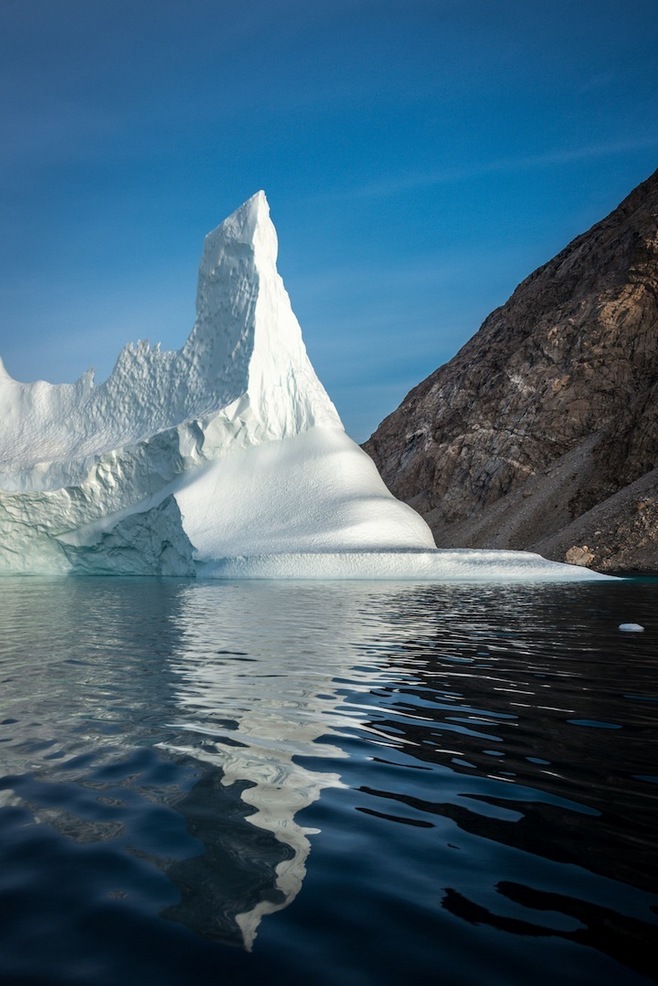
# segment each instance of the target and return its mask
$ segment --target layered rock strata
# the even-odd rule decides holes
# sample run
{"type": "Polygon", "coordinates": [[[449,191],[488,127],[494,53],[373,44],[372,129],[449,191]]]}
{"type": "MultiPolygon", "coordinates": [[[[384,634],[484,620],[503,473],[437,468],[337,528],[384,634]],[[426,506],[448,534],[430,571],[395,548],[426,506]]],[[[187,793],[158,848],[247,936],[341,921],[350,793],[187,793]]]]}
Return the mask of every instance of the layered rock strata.
{"type": "Polygon", "coordinates": [[[551,558],[603,569],[658,569],[658,413],[658,171],[633,191],[613,212],[521,283],[508,301],[489,316],[475,335],[452,360],[415,387],[365,444],[390,490],[425,516],[439,546],[533,549],[551,558]]]}

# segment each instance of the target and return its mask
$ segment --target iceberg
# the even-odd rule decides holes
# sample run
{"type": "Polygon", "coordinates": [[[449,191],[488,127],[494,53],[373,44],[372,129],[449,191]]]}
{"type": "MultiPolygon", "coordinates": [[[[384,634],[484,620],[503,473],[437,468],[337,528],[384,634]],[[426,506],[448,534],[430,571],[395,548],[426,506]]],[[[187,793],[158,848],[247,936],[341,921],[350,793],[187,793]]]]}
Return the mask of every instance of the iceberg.
{"type": "Polygon", "coordinates": [[[0,360],[0,574],[144,575],[221,578],[389,578],[445,580],[516,579],[528,580],[587,579],[600,577],[586,569],[546,561],[536,554],[506,551],[438,550],[423,518],[389,493],[370,458],[346,435],[340,417],[309,362],[299,325],[277,268],[277,239],[265,195],[261,190],[206,237],[199,272],[195,325],[181,349],[173,353],[142,341],[124,347],[109,378],[97,386],[91,369],[73,384],[21,383],[11,378],[0,360]]]}

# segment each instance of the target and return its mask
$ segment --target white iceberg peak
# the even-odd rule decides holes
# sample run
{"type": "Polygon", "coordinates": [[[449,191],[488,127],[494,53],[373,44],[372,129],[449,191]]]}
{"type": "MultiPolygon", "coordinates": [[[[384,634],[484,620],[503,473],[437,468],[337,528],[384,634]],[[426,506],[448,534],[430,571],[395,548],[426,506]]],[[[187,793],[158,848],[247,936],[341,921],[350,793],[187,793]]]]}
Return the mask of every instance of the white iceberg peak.
{"type": "Polygon", "coordinates": [[[206,237],[199,273],[196,322],[188,339],[178,352],[164,351],[143,341],[123,347],[111,376],[96,388],[91,370],[74,384],[18,383],[5,373],[0,375],[0,488],[47,490],[82,481],[94,459],[121,448],[149,440],[155,434],[219,414],[230,434],[220,435],[221,428],[215,426],[212,444],[216,452],[239,433],[244,446],[293,433],[319,423],[342,428],[339,417],[308,361],[299,326],[276,268],[277,241],[264,192],[257,193],[206,237]]]}
{"type": "Polygon", "coordinates": [[[224,380],[245,373],[248,408],[244,400],[227,410],[222,419],[233,420],[245,446],[294,434],[316,425],[342,428],[339,417],[310,364],[302,338],[301,330],[276,267],[278,244],[265,193],[260,190],[205,238],[198,279],[196,324],[182,351],[205,377],[224,380]]]}
{"type": "Polygon", "coordinates": [[[236,241],[248,244],[254,244],[257,238],[257,231],[259,227],[265,227],[266,236],[274,235],[274,242],[276,246],[276,234],[270,218],[270,209],[264,190],[259,190],[246,201],[214,230],[207,234],[204,245],[204,256],[210,244],[216,241],[236,241]]]}

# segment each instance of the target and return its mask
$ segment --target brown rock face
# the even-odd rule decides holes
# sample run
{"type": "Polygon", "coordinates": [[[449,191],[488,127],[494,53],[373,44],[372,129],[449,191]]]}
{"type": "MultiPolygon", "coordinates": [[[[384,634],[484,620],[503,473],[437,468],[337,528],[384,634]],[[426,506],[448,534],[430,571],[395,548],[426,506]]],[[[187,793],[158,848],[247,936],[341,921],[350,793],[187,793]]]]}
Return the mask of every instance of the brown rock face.
{"type": "MultiPolygon", "coordinates": [[[[584,534],[587,514],[654,470],[658,463],[658,171],[631,193],[616,210],[522,282],[505,305],[493,312],[459,353],[415,388],[364,445],[392,492],[424,514],[440,546],[533,548],[562,561],[569,549],[586,547],[579,560],[594,567],[658,567],[658,543],[655,527],[640,524],[633,498],[612,500],[588,539],[572,539],[565,546],[558,535],[579,520],[584,534]],[[622,559],[610,548],[627,528],[628,537],[637,537],[642,526],[642,565],[636,564],[629,544],[622,559]]],[[[644,491],[644,517],[655,519],[658,505],[657,473],[644,491]]]]}

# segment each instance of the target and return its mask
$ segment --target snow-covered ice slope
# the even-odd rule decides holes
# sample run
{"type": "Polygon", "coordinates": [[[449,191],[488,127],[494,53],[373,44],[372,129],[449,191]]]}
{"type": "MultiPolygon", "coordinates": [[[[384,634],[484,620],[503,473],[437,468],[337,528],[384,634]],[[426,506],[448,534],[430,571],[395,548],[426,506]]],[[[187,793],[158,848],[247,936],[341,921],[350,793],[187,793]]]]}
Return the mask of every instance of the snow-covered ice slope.
{"type": "Polygon", "coordinates": [[[19,384],[0,366],[0,573],[146,574],[223,577],[581,578],[596,577],[582,569],[554,564],[525,553],[437,551],[425,521],[389,493],[368,456],[345,434],[339,416],[309,362],[299,326],[276,266],[277,240],[264,193],[257,193],[206,238],[199,274],[196,323],[186,343],[178,352],[164,352],[143,342],[124,348],[109,379],[96,387],[91,370],[73,385],[19,384]]]}

